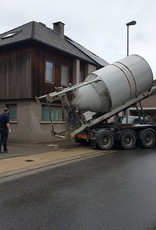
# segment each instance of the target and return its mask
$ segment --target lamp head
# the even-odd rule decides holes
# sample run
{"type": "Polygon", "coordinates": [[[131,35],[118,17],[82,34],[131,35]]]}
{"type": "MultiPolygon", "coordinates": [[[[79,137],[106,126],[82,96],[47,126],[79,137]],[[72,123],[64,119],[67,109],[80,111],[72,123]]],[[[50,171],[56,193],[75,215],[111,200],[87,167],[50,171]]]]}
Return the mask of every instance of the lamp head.
{"type": "Polygon", "coordinates": [[[135,25],[136,23],[136,21],[131,21],[126,24],[128,26],[135,25]]]}

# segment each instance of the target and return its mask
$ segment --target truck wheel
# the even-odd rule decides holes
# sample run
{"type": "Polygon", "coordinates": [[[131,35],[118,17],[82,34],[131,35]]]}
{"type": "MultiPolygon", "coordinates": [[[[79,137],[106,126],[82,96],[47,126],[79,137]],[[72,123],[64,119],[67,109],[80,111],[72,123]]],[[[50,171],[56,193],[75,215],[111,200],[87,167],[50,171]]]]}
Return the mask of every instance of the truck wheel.
{"type": "Polygon", "coordinates": [[[120,141],[121,147],[128,150],[134,148],[134,147],[136,143],[136,136],[134,132],[132,131],[125,131],[122,135],[120,141]]]}
{"type": "Polygon", "coordinates": [[[110,131],[106,130],[107,131],[102,131],[104,132],[100,133],[97,141],[97,145],[100,149],[104,150],[108,150],[112,148],[114,145],[114,136],[110,131]]]}
{"type": "Polygon", "coordinates": [[[155,134],[150,130],[143,130],[142,132],[141,130],[140,136],[140,140],[142,147],[147,148],[151,148],[155,145],[156,139],[155,134]]]}

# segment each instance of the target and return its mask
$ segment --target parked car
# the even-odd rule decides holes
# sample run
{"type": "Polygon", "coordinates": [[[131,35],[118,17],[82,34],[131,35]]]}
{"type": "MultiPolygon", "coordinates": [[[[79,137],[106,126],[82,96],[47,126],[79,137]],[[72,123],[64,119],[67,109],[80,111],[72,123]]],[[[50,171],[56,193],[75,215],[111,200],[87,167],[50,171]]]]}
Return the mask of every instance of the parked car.
{"type": "MultiPolygon", "coordinates": [[[[142,117],[139,118],[138,116],[129,116],[128,119],[128,124],[139,124],[140,122],[140,118],[141,120],[141,122],[146,123],[146,124],[150,122],[149,121],[147,117],[144,118],[142,117]]],[[[122,124],[126,124],[127,123],[126,118],[125,116],[122,121],[122,124]]]]}

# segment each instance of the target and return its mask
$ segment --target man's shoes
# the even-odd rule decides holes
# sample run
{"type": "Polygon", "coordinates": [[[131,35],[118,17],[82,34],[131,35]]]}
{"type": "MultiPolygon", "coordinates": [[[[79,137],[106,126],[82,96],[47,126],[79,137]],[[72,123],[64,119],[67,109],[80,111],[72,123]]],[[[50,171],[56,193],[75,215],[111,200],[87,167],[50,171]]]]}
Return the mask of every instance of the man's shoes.
{"type": "Polygon", "coordinates": [[[6,149],[2,152],[7,153],[10,151],[7,149],[6,149]]]}
{"type": "Polygon", "coordinates": [[[2,152],[0,148],[0,153],[9,153],[11,151],[7,149],[6,149],[3,151],[2,152]]]}

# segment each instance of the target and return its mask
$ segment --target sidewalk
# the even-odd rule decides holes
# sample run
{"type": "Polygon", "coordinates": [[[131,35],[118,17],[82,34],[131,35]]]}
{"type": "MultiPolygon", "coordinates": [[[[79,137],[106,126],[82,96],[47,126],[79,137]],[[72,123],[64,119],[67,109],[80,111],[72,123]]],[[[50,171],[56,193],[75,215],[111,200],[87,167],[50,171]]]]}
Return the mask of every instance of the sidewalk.
{"type": "Polygon", "coordinates": [[[50,165],[54,165],[59,163],[68,161],[80,158],[94,155],[98,153],[101,155],[101,151],[93,149],[89,146],[82,146],[78,144],[77,144],[73,141],[66,141],[62,141],[47,143],[9,143],[9,147],[10,151],[9,153],[0,153],[0,178],[22,172],[24,172],[38,168],[45,167],[50,165]]]}

